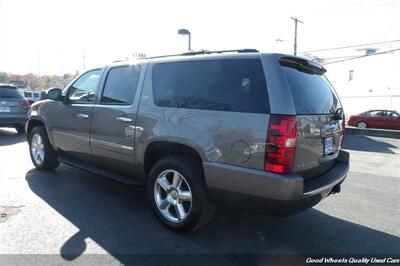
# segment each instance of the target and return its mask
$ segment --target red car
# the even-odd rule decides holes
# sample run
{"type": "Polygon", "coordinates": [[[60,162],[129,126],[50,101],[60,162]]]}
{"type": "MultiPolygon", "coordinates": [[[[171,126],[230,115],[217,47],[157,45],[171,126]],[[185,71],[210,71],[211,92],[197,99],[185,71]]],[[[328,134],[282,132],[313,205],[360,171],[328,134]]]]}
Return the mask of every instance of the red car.
{"type": "Polygon", "coordinates": [[[360,114],[351,116],[348,121],[348,125],[357,127],[358,128],[374,128],[391,129],[400,130],[400,116],[399,112],[391,110],[371,110],[360,114]]]}

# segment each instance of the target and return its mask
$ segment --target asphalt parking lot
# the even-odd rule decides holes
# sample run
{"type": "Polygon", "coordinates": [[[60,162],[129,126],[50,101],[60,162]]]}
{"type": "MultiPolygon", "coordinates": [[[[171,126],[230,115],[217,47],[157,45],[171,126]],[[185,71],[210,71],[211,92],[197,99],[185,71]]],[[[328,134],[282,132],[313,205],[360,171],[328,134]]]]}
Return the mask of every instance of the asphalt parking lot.
{"type": "MultiPolygon", "coordinates": [[[[312,209],[290,217],[280,218],[245,213],[219,208],[213,220],[202,230],[186,235],[175,234],[163,228],[152,215],[145,199],[143,186],[129,186],[63,165],[52,173],[43,173],[35,170],[30,160],[25,136],[16,134],[14,130],[0,129],[0,212],[8,214],[0,218],[0,254],[55,254],[50,258],[62,262],[81,262],[90,257],[81,254],[106,254],[96,258],[108,264],[126,263],[126,255],[137,255],[136,259],[150,261],[163,255],[199,255],[185,258],[200,261],[206,255],[254,254],[255,263],[262,265],[267,254],[317,255],[322,254],[342,255],[393,254],[400,256],[400,140],[356,135],[345,136],[345,148],[351,152],[351,170],[339,194],[333,195],[312,209]]],[[[228,256],[220,259],[231,266],[237,260],[228,256]]]]}

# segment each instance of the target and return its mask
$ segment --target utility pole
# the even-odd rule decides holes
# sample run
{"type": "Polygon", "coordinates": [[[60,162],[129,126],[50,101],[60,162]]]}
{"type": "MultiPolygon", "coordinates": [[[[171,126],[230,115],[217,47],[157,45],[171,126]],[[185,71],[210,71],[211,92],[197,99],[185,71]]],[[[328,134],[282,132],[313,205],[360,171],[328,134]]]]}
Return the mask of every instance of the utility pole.
{"type": "Polygon", "coordinates": [[[40,50],[38,53],[38,73],[39,81],[40,83],[41,75],[41,59],[40,50]]]}
{"type": "Polygon", "coordinates": [[[82,53],[83,65],[83,71],[85,71],[86,67],[86,60],[85,55],[85,51],[84,49],[82,53]]]}
{"type": "Polygon", "coordinates": [[[295,23],[295,29],[294,44],[294,54],[296,57],[297,53],[297,26],[298,22],[303,23],[301,24],[305,24],[296,17],[291,17],[292,21],[293,19],[295,23]]]}

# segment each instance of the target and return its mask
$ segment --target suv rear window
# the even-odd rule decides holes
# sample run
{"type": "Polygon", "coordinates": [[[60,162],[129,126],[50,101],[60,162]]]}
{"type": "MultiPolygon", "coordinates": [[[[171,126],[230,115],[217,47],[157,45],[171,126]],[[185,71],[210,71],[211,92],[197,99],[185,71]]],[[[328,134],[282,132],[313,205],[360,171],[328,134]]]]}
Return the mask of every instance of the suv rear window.
{"type": "Polygon", "coordinates": [[[164,63],[156,64],[153,68],[152,76],[154,100],[156,105],[166,107],[227,111],[237,112],[258,113],[268,113],[268,104],[266,82],[262,66],[261,61],[256,59],[237,59],[235,60],[215,60],[199,61],[164,63]]]}
{"type": "Polygon", "coordinates": [[[342,106],[333,88],[330,83],[324,75],[306,73],[290,67],[282,66],[282,68],[285,74],[292,92],[296,113],[300,115],[319,114],[326,114],[335,113],[336,110],[342,106]]]}
{"type": "Polygon", "coordinates": [[[19,91],[15,88],[9,87],[0,87],[0,98],[23,98],[23,97],[19,91]]]}

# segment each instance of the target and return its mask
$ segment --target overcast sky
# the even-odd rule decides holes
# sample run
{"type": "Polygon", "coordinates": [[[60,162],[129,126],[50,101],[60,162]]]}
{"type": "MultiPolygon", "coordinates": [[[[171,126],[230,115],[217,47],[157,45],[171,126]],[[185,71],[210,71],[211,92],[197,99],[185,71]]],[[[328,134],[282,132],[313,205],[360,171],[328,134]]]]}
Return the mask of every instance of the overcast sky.
{"type": "Polygon", "coordinates": [[[289,17],[296,16],[303,21],[298,30],[298,50],[303,51],[347,45],[400,39],[400,0],[344,0],[324,1],[320,0],[300,1],[281,0],[277,1],[211,1],[207,0],[163,1],[159,0],[127,1],[120,0],[104,1],[46,0],[0,0],[0,71],[23,73],[30,72],[39,73],[39,60],[41,74],[59,74],[83,69],[83,54],[85,54],[86,68],[102,65],[131,55],[136,52],[143,52],[150,55],[184,52],[187,48],[187,37],[177,35],[178,28],[188,28],[192,33],[192,49],[220,49],[253,48],[268,52],[283,52],[292,53],[293,47],[294,23],[289,17]],[[276,42],[279,38],[284,42],[276,42]]]}

